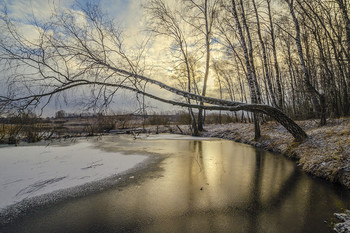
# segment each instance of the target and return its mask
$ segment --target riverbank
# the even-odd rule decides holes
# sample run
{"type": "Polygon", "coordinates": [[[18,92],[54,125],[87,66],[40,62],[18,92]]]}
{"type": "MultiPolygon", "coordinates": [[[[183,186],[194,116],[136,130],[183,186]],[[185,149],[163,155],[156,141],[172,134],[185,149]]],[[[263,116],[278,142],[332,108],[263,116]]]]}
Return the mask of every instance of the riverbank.
{"type": "MultiPolygon", "coordinates": [[[[327,125],[320,127],[318,121],[314,120],[298,121],[297,123],[305,130],[309,137],[304,142],[300,143],[295,142],[291,134],[282,126],[276,122],[268,122],[261,125],[262,137],[257,141],[254,140],[254,128],[253,124],[233,123],[222,125],[205,125],[205,132],[202,132],[201,136],[206,137],[214,137],[226,139],[247,144],[273,152],[284,154],[288,157],[296,160],[298,165],[306,172],[312,175],[323,178],[332,182],[340,183],[350,189],[350,118],[342,118],[340,119],[329,119],[327,125]]],[[[171,127],[159,127],[158,132],[189,133],[188,126],[180,126],[180,130],[176,125],[171,127]]],[[[155,127],[149,129],[154,133],[155,127]]]]}
{"type": "Polygon", "coordinates": [[[206,127],[207,132],[202,133],[206,137],[218,137],[244,143],[273,152],[281,153],[289,157],[297,160],[298,165],[307,173],[323,178],[332,182],[336,182],[340,183],[350,189],[350,118],[330,119],[327,126],[319,127],[318,122],[313,120],[303,121],[296,122],[307,132],[309,138],[301,143],[295,142],[293,138],[282,126],[275,122],[270,122],[266,123],[261,126],[262,136],[258,141],[254,141],[254,125],[248,124],[210,125],[206,127]]]}
{"type": "MultiPolygon", "coordinates": [[[[247,144],[273,152],[280,153],[290,158],[295,160],[302,170],[312,175],[323,178],[331,182],[339,183],[350,189],[350,118],[343,118],[328,120],[328,125],[320,127],[318,121],[313,120],[299,121],[297,122],[306,132],[309,137],[302,143],[295,142],[293,138],[284,127],[275,122],[267,122],[261,126],[262,137],[258,140],[254,140],[254,128],[253,124],[234,123],[222,125],[206,125],[205,130],[201,136],[208,137],[217,137],[247,144]]],[[[341,222],[334,225],[333,229],[337,232],[341,233],[350,232],[350,212],[334,214],[341,222]]]]}

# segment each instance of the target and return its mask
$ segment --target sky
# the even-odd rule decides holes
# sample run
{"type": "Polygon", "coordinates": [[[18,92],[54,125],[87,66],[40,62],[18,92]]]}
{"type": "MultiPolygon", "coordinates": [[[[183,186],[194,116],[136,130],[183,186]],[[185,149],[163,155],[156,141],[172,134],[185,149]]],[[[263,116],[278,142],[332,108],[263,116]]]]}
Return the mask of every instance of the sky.
{"type": "Polygon", "coordinates": [[[73,9],[76,4],[86,4],[87,2],[96,3],[100,3],[103,9],[108,12],[111,16],[120,18],[121,19],[126,19],[129,15],[129,19],[136,18],[134,17],[138,15],[132,13],[131,10],[135,10],[139,4],[140,0],[88,0],[90,1],[82,0],[3,0],[1,1],[7,5],[10,15],[18,19],[24,19],[31,16],[33,12],[35,16],[46,17],[50,17],[52,7],[56,6],[60,8],[68,8],[73,9]]]}
{"type": "MultiPolygon", "coordinates": [[[[0,6],[6,6],[11,19],[15,20],[25,37],[35,39],[37,36],[36,31],[30,22],[34,16],[40,20],[44,20],[49,18],[53,9],[57,7],[59,9],[69,9],[74,10],[78,9],[77,4],[85,5],[88,1],[84,0],[0,0],[0,6]]],[[[142,16],[141,0],[89,0],[90,3],[99,3],[103,12],[107,13],[109,17],[115,19],[119,25],[120,24],[123,29],[124,33],[134,40],[128,40],[129,42],[136,41],[141,36],[140,31],[143,23],[142,16]]],[[[120,92],[114,97],[115,103],[111,106],[114,112],[125,112],[132,111],[138,108],[138,104],[134,99],[134,95],[126,92],[120,92]]],[[[47,106],[43,115],[53,116],[55,112],[61,109],[65,109],[68,112],[84,111],[82,108],[77,108],[77,103],[69,105],[66,104],[62,99],[58,98],[47,106]]],[[[170,111],[172,108],[162,103],[151,104],[149,100],[149,105],[153,105],[148,111],[170,111]]],[[[154,46],[150,49],[149,56],[158,57],[161,52],[163,43],[155,43],[156,47],[154,46]]],[[[6,91],[0,87],[0,92],[6,91]]]]}
{"type": "Polygon", "coordinates": [[[32,26],[29,22],[32,18],[33,15],[38,18],[44,20],[50,17],[52,10],[56,7],[60,9],[77,9],[78,4],[85,6],[88,2],[93,3],[100,3],[101,9],[123,26],[127,34],[135,34],[139,29],[140,22],[142,22],[141,17],[142,17],[141,0],[0,0],[0,6],[6,5],[10,17],[18,22],[22,23],[22,29],[27,36],[30,37],[35,36],[33,33],[32,26]]]}
{"type": "MultiPolygon", "coordinates": [[[[144,40],[144,33],[145,18],[143,14],[143,10],[141,4],[143,0],[52,0],[0,0],[0,6],[6,5],[9,15],[17,24],[26,38],[35,39],[38,35],[34,27],[31,22],[33,15],[40,20],[49,19],[54,8],[63,9],[69,9],[74,11],[78,10],[77,4],[85,5],[88,2],[99,4],[103,12],[106,12],[109,17],[115,20],[123,29],[125,35],[127,35],[126,43],[136,43],[144,40]]],[[[151,78],[168,77],[161,80],[165,82],[169,82],[169,71],[174,64],[168,49],[172,45],[169,39],[158,37],[154,37],[149,45],[147,52],[147,65],[152,68],[153,72],[151,78]]],[[[126,92],[120,92],[114,98],[115,102],[111,107],[114,112],[128,112],[136,110],[139,106],[134,95],[126,92]]],[[[63,109],[69,112],[73,112],[78,113],[84,109],[76,107],[79,103],[68,105],[59,98],[46,107],[44,115],[49,116],[53,116],[56,111],[63,109]]],[[[180,108],[176,108],[163,103],[148,100],[149,112],[161,112],[182,110],[180,108]]],[[[172,93],[160,93],[161,97],[166,98],[173,98],[172,93]]],[[[168,4],[176,3],[176,0],[167,0],[168,4]]],[[[209,93],[210,91],[210,84],[213,84],[213,80],[209,78],[209,93]]],[[[1,84],[2,80],[0,80],[0,93],[4,91],[1,84]]]]}

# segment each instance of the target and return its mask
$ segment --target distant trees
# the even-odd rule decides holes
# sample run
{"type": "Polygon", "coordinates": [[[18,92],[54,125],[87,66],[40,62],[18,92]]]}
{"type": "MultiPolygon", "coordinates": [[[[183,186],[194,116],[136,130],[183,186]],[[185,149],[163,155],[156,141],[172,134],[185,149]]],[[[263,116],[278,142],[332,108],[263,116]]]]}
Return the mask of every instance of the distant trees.
{"type": "Polygon", "coordinates": [[[64,118],[66,116],[66,112],[64,110],[60,110],[56,112],[55,115],[56,118],[64,118]]]}
{"type": "MultiPolygon", "coordinates": [[[[150,17],[150,22],[149,29],[157,36],[163,36],[166,38],[171,40],[175,58],[176,58],[174,66],[176,66],[183,68],[177,71],[183,72],[183,74],[186,78],[186,89],[190,94],[193,90],[199,90],[196,88],[197,84],[195,78],[193,67],[194,59],[194,54],[190,51],[188,42],[189,38],[188,34],[186,34],[186,27],[183,26],[184,21],[182,17],[183,17],[183,13],[177,9],[173,9],[168,6],[164,0],[150,0],[145,6],[145,8],[150,17]]],[[[191,117],[191,124],[194,135],[199,135],[198,127],[196,118],[192,108],[188,108],[189,113],[191,117]]],[[[191,99],[187,97],[187,103],[191,105],[191,99]]]]}
{"type": "MultiPolygon", "coordinates": [[[[202,89],[201,95],[206,96],[208,80],[209,76],[211,55],[211,44],[214,37],[214,32],[213,32],[217,15],[219,12],[219,0],[184,0],[184,2],[189,11],[188,19],[184,20],[195,30],[199,37],[200,41],[204,41],[205,53],[205,65],[202,89]]],[[[200,108],[198,111],[198,130],[203,131],[204,118],[203,117],[203,109],[200,108]]],[[[203,105],[202,100],[199,105],[203,105]]]]}
{"type": "Polygon", "coordinates": [[[29,112],[22,112],[13,114],[15,113],[10,114],[5,118],[1,118],[2,127],[0,130],[0,143],[17,144],[22,138],[27,142],[37,142],[43,139],[47,138],[51,136],[53,131],[52,127],[47,125],[44,120],[38,117],[34,114],[29,112]]]}
{"type": "MultiPolygon", "coordinates": [[[[149,0],[144,6],[149,16],[149,26],[151,31],[157,36],[161,36],[172,40],[174,46],[170,49],[179,52],[172,55],[178,63],[174,64],[175,67],[180,67],[187,78],[187,91],[204,96],[206,96],[209,75],[211,64],[211,45],[214,39],[214,33],[215,23],[219,9],[219,0],[181,0],[179,6],[173,7],[168,6],[167,1],[161,0],[149,0]],[[202,74],[199,79],[197,75],[199,69],[202,74]],[[198,63],[203,66],[198,68],[198,63]]],[[[203,109],[199,108],[197,117],[196,118],[191,109],[188,109],[192,119],[192,128],[196,134],[203,129],[204,118],[203,109]]],[[[200,105],[204,104],[201,100],[200,105]]]]}

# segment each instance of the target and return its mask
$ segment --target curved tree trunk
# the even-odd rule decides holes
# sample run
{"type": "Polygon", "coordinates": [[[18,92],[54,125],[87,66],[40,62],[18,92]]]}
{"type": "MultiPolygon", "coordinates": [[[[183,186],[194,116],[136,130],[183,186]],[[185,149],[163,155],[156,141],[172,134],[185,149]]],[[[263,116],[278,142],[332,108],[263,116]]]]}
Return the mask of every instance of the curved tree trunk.
{"type": "MultiPolygon", "coordinates": [[[[300,142],[304,140],[308,137],[304,130],[291,119],[280,110],[274,107],[268,105],[260,104],[248,104],[236,102],[232,102],[224,100],[216,99],[208,97],[203,97],[196,95],[192,94],[194,98],[204,102],[205,103],[214,103],[218,105],[210,105],[212,106],[204,105],[205,106],[191,104],[187,103],[164,99],[133,87],[127,86],[120,84],[109,83],[93,81],[83,80],[75,80],[77,81],[72,81],[72,83],[63,87],[58,88],[50,92],[14,99],[3,97],[0,98],[0,105],[13,102],[19,101],[25,101],[24,105],[29,105],[30,103],[39,99],[46,96],[51,96],[55,94],[66,90],[74,87],[86,85],[97,85],[106,86],[125,89],[148,97],[162,102],[174,105],[188,108],[192,109],[194,108],[198,109],[202,108],[206,110],[222,110],[235,112],[236,111],[247,111],[255,113],[262,113],[267,115],[273,118],[288,130],[288,132],[292,134],[296,141],[300,142]]],[[[185,94],[179,89],[179,95],[184,96],[185,94]]],[[[192,99],[191,94],[186,97],[192,99]]]]}
{"type": "MultiPolygon", "coordinates": [[[[148,93],[142,93],[142,91],[134,89],[134,91],[129,87],[120,87],[126,89],[141,93],[151,98],[170,104],[185,107],[198,109],[202,108],[206,110],[215,110],[238,111],[247,111],[255,113],[262,113],[267,115],[271,117],[281,124],[281,125],[285,127],[288,132],[292,134],[296,141],[300,142],[304,141],[308,137],[304,130],[290,118],[279,109],[268,105],[260,104],[247,104],[241,103],[240,105],[230,106],[208,106],[194,105],[168,100],[163,99],[148,93]]],[[[207,102],[204,100],[203,98],[203,102],[207,102]]]]}

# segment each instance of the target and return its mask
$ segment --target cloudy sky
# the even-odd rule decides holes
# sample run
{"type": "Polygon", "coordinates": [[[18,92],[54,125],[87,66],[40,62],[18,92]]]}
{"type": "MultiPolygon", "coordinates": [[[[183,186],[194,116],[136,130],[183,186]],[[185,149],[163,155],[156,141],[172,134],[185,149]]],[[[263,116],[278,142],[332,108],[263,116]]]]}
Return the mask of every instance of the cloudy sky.
{"type": "MultiPolygon", "coordinates": [[[[83,0],[0,0],[1,7],[6,6],[9,15],[17,24],[25,37],[35,39],[38,34],[31,23],[33,16],[41,20],[48,19],[55,8],[60,9],[69,9],[74,10],[78,9],[77,5],[84,5],[89,1],[83,0]]],[[[144,39],[141,32],[143,23],[143,11],[141,5],[141,0],[88,0],[92,3],[99,3],[103,12],[107,13],[109,17],[114,19],[120,24],[128,38],[132,38],[131,42],[135,42],[144,39]]],[[[119,92],[114,99],[115,103],[113,107],[114,111],[119,112],[131,111],[138,108],[138,104],[134,99],[134,95],[131,96],[124,92],[119,92]]],[[[68,106],[65,102],[58,99],[52,103],[47,107],[45,115],[53,115],[56,110],[65,109],[68,111],[82,111],[74,106],[68,106]]],[[[149,51],[149,61],[153,60],[161,54],[164,47],[169,45],[164,40],[163,43],[153,43],[153,44],[149,51]]],[[[148,103],[153,106],[148,111],[166,111],[174,109],[159,102],[157,103],[148,103]]],[[[0,88],[0,93],[5,91],[0,88]]]]}
{"type": "MultiPolygon", "coordinates": [[[[78,4],[84,6],[88,3],[93,3],[100,4],[102,10],[108,14],[110,18],[116,19],[116,20],[123,28],[126,34],[134,36],[137,35],[142,24],[142,13],[143,11],[141,5],[142,0],[0,0],[0,6],[6,6],[9,16],[21,24],[21,28],[23,33],[30,38],[36,36],[31,24],[30,22],[34,16],[42,20],[48,19],[55,8],[60,9],[69,9],[74,10],[79,8],[78,4]]],[[[77,12],[77,14],[81,12],[77,12]]]]}
{"type": "MultiPolygon", "coordinates": [[[[69,9],[72,11],[77,11],[77,15],[82,15],[82,12],[78,12],[78,5],[84,6],[87,2],[99,4],[103,12],[107,13],[109,17],[114,19],[123,29],[124,33],[127,37],[126,43],[138,43],[142,41],[146,38],[145,27],[145,23],[144,11],[141,5],[143,0],[0,0],[0,7],[6,6],[10,18],[14,20],[26,38],[35,40],[38,36],[38,32],[32,24],[33,17],[44,21],[50,17],[54,9],[69,9]]],[[[147,48],[147,56],[146,60],[147,66],[152,71],[151,78],[161,79],[164,82],[169,83],[169,71],[174,69],[174,59],[169,49],[171,45],[171,41],[164,37],[153,37],[147,48]]],[[[133,95],[129,95],[125,92],[121,92],[116,95],[113,107],[114,111],[119,112],[131,111],[135,109],[139,106],[133,95]]],[[[49,105],[46,115],[52,115],[57,111],[61,109],[65,109],[70,112],[82,111],[74,105],[69,107],[65,102],[58,99],[49,105]]],[[[159,102],[149,101],[149,105],[153,106],[148,111],[164,111],[177,110],[179,109],[159,102]]],[[[161,93],[157,92],[157,94],[164,98],[173,98],[172,93],[161,93]]],[[[177,3],[177,0],[167,0],[166,2],[174,8],[173,4],[177,3]]],[[[213,78],[209,78],[209,82],[208,93],[213,85],[213,78]]],[[[0,92],[4,92],[4,90],[0,87],[0,92]]]]}
{"type": "MultiPolygon", "coordinates": [[[[6,4],[8,8],[10,15],[15,18],[24,20],[26,17],[30,17],[34,13],[35,16],[40,17],[49,17],[51,13],[54,6],[61,8],[68,8],[72,9],[77,4],[86,4],[88,1],[84,0],[1,0],[2,4],[6,4]]],[[[140,0],[88,0],[93,3],[100,3],[103,9],[109,13],[112,16],[122,20],[138,20],[136,19],[139,15],[140,7],[140,0]]]]}

